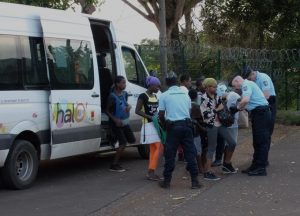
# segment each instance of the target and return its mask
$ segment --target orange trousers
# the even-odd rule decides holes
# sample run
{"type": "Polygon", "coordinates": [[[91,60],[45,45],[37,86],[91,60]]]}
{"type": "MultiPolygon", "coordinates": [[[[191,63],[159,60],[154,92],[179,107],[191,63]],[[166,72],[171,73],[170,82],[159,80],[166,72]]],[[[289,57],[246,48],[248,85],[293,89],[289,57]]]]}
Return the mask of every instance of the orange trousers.
{"type": "Polygon", "coordinates": [[[155,143],[149,144],[150,155],[149,156],[149,169],[154,170],[156,170],[161,153],[162,155],[163,145],[159,142],[155,143]]]}

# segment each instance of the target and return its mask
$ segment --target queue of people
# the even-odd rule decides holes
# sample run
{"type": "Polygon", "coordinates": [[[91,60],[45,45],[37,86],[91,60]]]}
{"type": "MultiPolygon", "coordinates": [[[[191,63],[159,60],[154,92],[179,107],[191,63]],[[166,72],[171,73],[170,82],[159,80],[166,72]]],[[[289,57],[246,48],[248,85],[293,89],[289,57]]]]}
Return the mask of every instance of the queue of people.
{"type": "MultiPolygon", "coordinates": [[[[201,77],[196,80],[196,89],[192,88],[190,75],[182,75],[178,86],[178,78],[174,72],[170,72],[165,80],[168,89],[158,97],[157,94],[160,88],[160,80],[154,76],[147,77],[146,82],[147,88],[146,92],[140,95],[138,99],[135,112],[142,117],[141,143],[149,145],[150,152],[148,170],[146,176],[148,180],[159,181],[159,185],[163,188],[169,188],[171,184],[172,174],[174,170],[176,155],[187,162],[186,170],[190,173],[192,190],[201,187],[198,177],[201,173],[204,179],[216,181],[222,179],[214,173],[212,166],[222,166],[223,174],[234,174],[239,171],[232,163],[232,158],[237,144],[239,111],[246,110],[250,113],[252,125],[253,141],[254,150],[252,164],[246,169],[241,172],[253,176],[263,176],[267,175],[266,167],[269,165],[268,156],[275,121],[276,109],[276,96],[274,86],[269,76],[247,67],[242,76],[238,75],[233,77],[229,84],[233,88],[229,90],[225,83],[219,83],[213,78],[207,78],[201,77]],[[159,160],[163,154],[165,162],[163,176],[159,176],[156,172],[159,160]],[[161,127],[166,133],[166,140],[162,140],[161,127]],[[154,123],[159,121],[159,126],[154,123]]],[[[124,77],[117,76],[115,86],[111,93],[106,111],[110,118],[113,126],[113,130],[120,144],[110,170],[119,172],[126,171],[119,164],[119,160],[127,142],[132,143],[135,139],[128,123],[129,114],[131,107],[127,102],[127,94],[124,90],[127,85],[124,77]]]]}

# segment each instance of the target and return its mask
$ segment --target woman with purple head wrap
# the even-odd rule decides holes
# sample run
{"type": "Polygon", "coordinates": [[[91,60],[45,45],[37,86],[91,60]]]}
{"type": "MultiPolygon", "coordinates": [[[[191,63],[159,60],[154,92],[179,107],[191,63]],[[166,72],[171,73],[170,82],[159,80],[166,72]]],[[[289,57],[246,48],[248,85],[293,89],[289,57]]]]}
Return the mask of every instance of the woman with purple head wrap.
{"type": "Polygon", "coordinates": [[[141,144],[149,144],[150,153],[149,158],[149,164],[148,168],[147,179],[157,181],[160,179],[155,173],[162,148],[161,140],[155,127],[152,120],[153,116],[157,113],[158,109],[158,100],[156,94],[159,90],[161,84],[159,79],[153,76],[147,76],[146,81],[147,91],[139,96],[135,111],[137,115],[143,116],[142,122],[143,120],[143,125],[141,131],[141,144]]]}

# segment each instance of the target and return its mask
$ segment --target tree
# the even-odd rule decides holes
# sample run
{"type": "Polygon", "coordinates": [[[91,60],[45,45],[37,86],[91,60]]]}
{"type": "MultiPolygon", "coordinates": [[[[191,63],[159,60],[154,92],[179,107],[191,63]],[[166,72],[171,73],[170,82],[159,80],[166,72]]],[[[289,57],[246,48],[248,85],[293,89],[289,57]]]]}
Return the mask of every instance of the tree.
{"type": "MultiPolygon", "coordinates": [[[[196,5],[203,0],[166,0],[166,17],[167,31],[167,35],[168,39],[174,39],[179,40],[178,32],[179,32],[178,24],[179,20],[184,16],[182,15],[187,15],[196,5]]],[[[150,22],[154,23],[159,31],[159,0],[135,0],[133,4],[132,1],[126,0],[121,0],[141,15],[150,22]],[[144,11],[137,6],[136,5],[137,3],[144,8],[144,11]]]]}
{"type": "MultiPolygon", "coordinates": [[[[173,54],[172,64],[174,69],[178,72],[182,71],[182,67],[180,67],[180,62],[182,58],[182,52],[174,52],[174,46],[178,50],[182,50],[175,46],[181,46],[180,36],[180,32],[179,28],[178,23],[184,14],[187,17],[191,15],[188,15],[195,6],[203,0],[165,0],[166,10],[166,23],[167,41],[169,44],[169,48],[173,54]]],[[[149,21],[155,24],[155,25],[160,32],[159,13],[159,0],[136,0],[132,1],[128,0],[121,0],[142,16],[149,21]],[[141,6],[144,10],[140,9],[137,4],[141,6]]]]}
{"type": "Polygon", "coordinates": [[[259,0],[206,0],[202,11],[201,18],[203,22],[204,31],[211,43],[223,46],[238,46],[256,48],[260,48],[277,47],[288,39],[291,40],[299,40],[300,30],[300,1],[294,0],[284,1],[286,0],[267,0],[263,1],[259,0]]]}
{"type": "Polygon", "coordinates": [[[23,4],[30,5],[58,9],[65,10],[69,8],[74,8],[75,5],[80,5],[82,9],[81,12],[83,13],[92,14],[96,9],[96,7],[98,7],[104,3],[104,0],[9,0],[6,2],[23,4]]]}

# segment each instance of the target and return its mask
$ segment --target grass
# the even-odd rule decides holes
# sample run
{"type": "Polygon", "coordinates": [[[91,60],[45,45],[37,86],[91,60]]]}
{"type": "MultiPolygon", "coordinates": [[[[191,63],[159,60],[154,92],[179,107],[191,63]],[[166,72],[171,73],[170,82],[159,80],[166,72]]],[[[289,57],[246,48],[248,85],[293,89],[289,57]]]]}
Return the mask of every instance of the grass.
{"type": "Polygon", "coordinates": [[[295,125],[300,126],[300,111],[280,110],[278,110],[277,113],[276,119],[276,123],[287,125],[295,125]]]}

